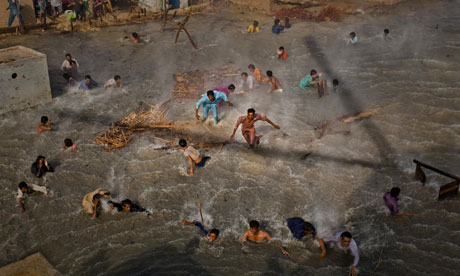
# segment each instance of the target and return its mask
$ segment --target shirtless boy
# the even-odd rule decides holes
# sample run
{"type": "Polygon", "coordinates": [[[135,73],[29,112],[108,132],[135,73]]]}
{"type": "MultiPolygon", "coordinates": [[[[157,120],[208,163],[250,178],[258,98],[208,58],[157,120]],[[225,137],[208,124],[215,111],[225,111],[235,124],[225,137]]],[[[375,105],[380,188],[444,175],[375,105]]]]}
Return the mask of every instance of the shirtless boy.
{"type": "MultiPolygon", "coordinates": [[[[260,243],[266,240],[273,241],[274,239],[266,232],[262,230],[260,230],[259,222],[255,220],[251,220],[249,224],[250,228],[246,230],[243,236],[241,242],[245,242],[248,240],[255,242],[260,243]]],[[[281,250],[284,255],[290,256],[289,252],[283,247],[281,242],[279,242],[279,246],[281,250]]]]}

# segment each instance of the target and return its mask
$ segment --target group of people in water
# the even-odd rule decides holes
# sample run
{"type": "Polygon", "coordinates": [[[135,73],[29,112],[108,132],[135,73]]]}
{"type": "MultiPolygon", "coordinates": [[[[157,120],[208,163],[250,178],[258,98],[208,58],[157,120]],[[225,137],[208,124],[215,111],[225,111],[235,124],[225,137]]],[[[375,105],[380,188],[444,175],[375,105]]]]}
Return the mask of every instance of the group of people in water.
{"type": "MultiPolygon", "coordinates": [[[[209,112],[213,113],[213,120],[215,124],[219,124],[218,109],[225,103],[229,106],[234,106],[229,100],[229,95],[237,90],[236,94],[247,93],[260,85],[267,84],[271,85],[268,93],[276,92],[283,93],[279,80],[273,76],[273,71],[267,71],[265,76],[260,69],[251,64],[247,67],[249,72],[241,72],[241,79],[238,85],[221,85],[204,93],[195,105],[195,116],[197,120],[206,120],[209,112]],[[202,117],[200,117],[199,110],[202,105],[202,117]]],[[[326,256],[326,244],[334,244],[338,248],[349,252],[355,257],[349,273],[356,276],[359,259],[359,252],[357,244],[350,232],[345,230],[339,230],[331,237],[321,238],[317,237],[317,231],[313,224],[299,217],[294,217],[286,220],[286,224],[295,239],[300,240],[308,236],[317,240],[321,249],[320,260],[326,256]]],[[[92,218],[97,218],[103,201],[107,202],[109,212],[136,212],[145,213],[148,219],[153,219],[152,213],[146,209],[135,204],[129,199],[125,199],[120,202],[111,199],[110,191],[99,188],[84,195],[82,201],[82,207],[92,218]]],[[[263,135],[256,135],[255,122],[260,121],[265,121],[279,131],[280,126],[271,121],[265,114],[259,113],[253,108],[249,108],[246,115],[238,117],[228,141],[233,140],[237,131],[241,125],[241,134],[251,149],[259,144],[263,135]]],[[[79,63],[68,53],[60,68],[65,72],[63,76],[71,84],[79,84],[80,89],[87,90],[98,87],[96,82],[88,75],[82,81],[79,77],[78,70],[79,63]]],[[[190,176],[194,176],[194,168],[203,168],[211,157],[207,156],[188,144],[186,140],[180,138],[178,145],[190,164],[190,176]]],[[[24,200],[29,193],[38,192],[51,197],[53,192],[47,187],[21,181],[18,185],[17,197],[20,213],[25,212],[24,200]]],[[[260,223],[256,220],[251,220],[248,228],[241,237],[241,242],[252,241],[256,242],[271,241],[275,239],[267,232],[260,229],[260,223]]],[[[309,74],[302,78],[298,88],[305,89],[316,86],[323,91],[327,89],[327,82],[322,73],[313,69],[309,74]]],[[[412,216],[412,214],[399,212],[398,203],[400,191],[399,187],[394,187],[382,197],[391,213],[396,216],[412,216]]],[[[31,172],[37,179],[48,173],[55,172],[53,166],[47,161],[45,156],[39,155],[31,167],[31,172]]],[[[182,219],[181,224],[197,226],[202,233],[210,243],[218,239],[220,231],[216,228],[207,230],[203,223],[182,219]]],[[[53,124],[46,116],[42,116],[37,129],[38,134],[53,130],[53,124]]],[[[77,145],[69,138],[64,138],[62,149],[67,152],[77,150],[77,145]]],[[[121,78],[117,75],[105,83],[104,88],[116,88],[121,86],[121,78]]],[[[273,33],[278,34],[284,29],[279,20],[274,20],[273,33]]],[[[283,46],[279,48],[277,52],[279,60],[286,60],[288,56],[283,46]]],[[[249,33],[260,31],[256,20],[248,29],[249,33]]],[[[355,33],[350,33],[348,44],[354,44],[358,41],[355,33]]],[[[279,240],[278,243],[280,249],[284,255],[291,255],[279,240]]],[[[338,80],[333,80],[333,86],[338,87],[338,80]]],[[[386,28],[385,35],[390,32],[386,28]]],[[[137,37],[129,37],[133,40],[137,37]]]]}

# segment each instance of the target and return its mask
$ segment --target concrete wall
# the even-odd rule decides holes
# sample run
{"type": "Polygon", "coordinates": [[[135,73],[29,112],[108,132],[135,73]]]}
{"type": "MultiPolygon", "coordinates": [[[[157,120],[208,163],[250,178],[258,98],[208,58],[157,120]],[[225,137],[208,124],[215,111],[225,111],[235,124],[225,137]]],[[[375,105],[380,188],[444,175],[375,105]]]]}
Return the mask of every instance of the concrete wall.
{"type": "Polygon", "coordinates": [[[52,100],[48,71],[46,55],[28,48],[20,46],[10,47],[11,48],[0,49],[0,114],[13,110],[22,109],[37,105],[43,103],[48,102],[52,100]]]}
{"type": "MultiPolygon", "coordinates": [[[[147,11],[152,12],[160,12],[162,9],[162,1],[160,0],[139,0],[139,6],[140,6],[147,9],[147,11]]],[[[183,8],[188,7],[188,0],[180,0],[180,7],[183,8]]],[[[165,0],[167,1],[169,0],[165,0]]]]}
{"type": "Polygon", "coordinates": [[[236,4],[259,10],[270,11],[274,2],[274,0],[230,0],[230,2],[236,4]]]}
{"type": "MultiPolygon", "coordinates": [[[[34,7],[33,4],[33,0],[19,0],[20,3],[23,7],[22,11],[21,9],[22,16],[26,25],[36,24],[37,22],[35,15],[34,7]]],[[[7,27],[8,24],[9,10],[5,10],[7,9],[9,5],[7,0],[0,0],[0,27],[7,27]]],[[[17,16],[14,22],[13,22],[12,26],[17,26],[18,24],[18,19],[17,16]]]]}

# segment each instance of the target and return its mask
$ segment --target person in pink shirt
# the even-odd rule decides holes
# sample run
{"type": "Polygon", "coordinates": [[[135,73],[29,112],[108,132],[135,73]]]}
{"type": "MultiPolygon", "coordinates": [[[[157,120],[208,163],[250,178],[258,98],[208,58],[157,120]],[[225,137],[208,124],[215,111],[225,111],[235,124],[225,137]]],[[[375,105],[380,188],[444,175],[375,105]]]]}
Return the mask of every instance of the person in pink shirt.
{"type": "Polygon", "coordinates": [[[255,145],[260,143],[260,138],[261,140],[262,135],[256,136],[256,131],[254,125],[256,121],[260,120],[265,121],[270,124],[276,129],[280,130],[280,127],[271,121],[263,114],[257,114],[253,108],[249,108],[247,116],[240,116],[235,124],[233,132],[230,138],[232,141],[238,128],[241,125],[242,134],[245,139],[250,147],[254,147],[255,145]]]}
{"type": "MultiPolygon", "coordinates": [[[[231,92],[232,94],[235,90],[235,85],[231,84],[228,86],[222,85],[217,87],[212,90],[217,91],[218,91],[222,92],[226,94],[226,95],[228,99],[231,92]]],[[[222,99],[219,103],[219,107],[222,107],[224,105],[224,101],[222,99]]]]}

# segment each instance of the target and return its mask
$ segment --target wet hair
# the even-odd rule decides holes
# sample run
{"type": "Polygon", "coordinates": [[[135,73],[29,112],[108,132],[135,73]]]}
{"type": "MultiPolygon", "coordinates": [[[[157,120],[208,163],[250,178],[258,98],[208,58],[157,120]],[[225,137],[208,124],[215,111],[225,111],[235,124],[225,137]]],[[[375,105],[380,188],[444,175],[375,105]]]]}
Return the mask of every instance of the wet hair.
{"type": "Polygon", "coordinates": [[[41,119],[41,123],[45,123],[49,121],[47,120],[49,120],[47,116],[42,116],[41,119]]]}
{"type": "Polygon", "coordinates": [[[311,69],[310,75],[312,76],[317,74],[317,71],[313,69],[312,71],[311,69]]]}
{"type": "Polygon", "coordinates": [[[384,33],[389,34],[389,29],[384,29],[384,33]]]}
{"type": "Polygon", "coordinates": [[[216,239],[217,238],[220,232],[218,229],[215,228],[211,230],[210,233],[211,234],[215,234],[216,235],[216,239]]]}
{"type": "Polygon", "coordinates": [[[260,226],[258,221],[254,220],[251,220],[249,223],[250,228],[254,229],[255,228],[259,228],[259,226],[260,226]]]}
{"type": "Polygon", "coordinates": [[[272,71],[267,71],[266,73],[268,77],[272,77],[273,75],[272,71]]]}
{"type": "Polygon", "coordinates": [[[73,60],[70,60],[69,63],[71,65],[75,64],[77,63],[73,60]]]}
{"type": "Polygon", "coordinates": [[[396,197],[400,194],[400,188],[398,187],[393,187],[390,192],[390,195],[395,198],[396,197]]]}
{"type": "Polygon", "coordinates": [[[311,233],[314,238],[316,235],[316,230],[314,226],[309,222],[304,222],[303,229],[305,231],[313,231],[313,233],[311,233]]]}
{"type": "Polygon", "coordinates": [[[139,37],[139,36],[136,32],[132,32],[131,34],[133,38],[134,37],[136,39],[140,38],[139,37]]]}
{"type": "Polygon", "coordinates": [[[285,19],[285,24],[289,24],[289,18],[287,16],[285,19]]]}
{"type": "Polygon", "coordinates": [[[241,76],[245,76],[248,77],[248,73],[247,72],[243,72],[242,74],[241,72],[241,76]]]}
{"type": "Polygon", "coordinates": [[[100,199],[101,197],[102,196],[98,193],[93,196],[93,200],[96,199],[100,199]]]}
{"type": "Polygon", "coordinates": [[[274,22],[275,26],[276,25],[281,22],[280,21],[279,19],[275,19],[274,22]]]}
{"type": "Polygon", "coordinates": [[[64,141],[64,143],[66,147],[70,147],[73,146],[73,143],[71,139],[70,138],[66,138],[64,141]]]}
{"type": "Polygon", "coordinates": [[[28,186],[26,182],[23,181],[19,183],[18,186],[19,189],[28,188],[28,186]]]}
{"type": "Polygon", "coordinates": [[[255,20],[253,23],[253,25],[258,25],[259,23],[259,22],[255,20]]]}
{"type": "Polygon", "coordinates": [[[85,79],[90,79],[91,81],[91,76],[89,75],[85,75],[85,79]]]}
{"type": "Polygon", "coordinates": [[[350,34],[352,37],[353,39],[356,35],[356,33],[355,32],[350,32],[350,34]]]}
{"type": "Polygon", "coordinates": [[[124,205],[132,205],[132,203],[130,199],[126,199],[122,201],[121,203],[122,207],[124,205]]]}
{"type": "Polygon", "coordinates": [[[185,139],[180,139],[179,141],[179,145],[182,147],[186,147],[187,145],[187,143],[185,139]]]}
{"type": "Polygon", "coordinates": [[[214,96],[214,91],[212,90],[208,90],[207,92],[207,96],[214,96]]]}
{"type": "Polygon", "coordinates": [[[255,69],[255,66],[252,64],[251,64],[247,67],[250,69],[255,69]]]}
{"type": "Polygon", "coordinates": [[[339,81],[336,79],[334,79],[333,82],[333,86],[338,86],[339,85],[339,81]]]}
{"type": "Polygon", "coordinates": [[[35,163],[37,163],[38,165],[38,163],[41,159],[45,159],[45,156],[44,156],[38,155],[40,156],[37,156],[35,163]]]}
{"type": "Polygon", "coordinates": [[[279,50],[285,51],[283,50],[285,50],[283,46],[282,46],[278,48],[280,49],[279,50]]]}
{"type": "Polygon", "coordinates": [[[247,111],[247,113],[254,113],[255,115],[255,109],[253,108],[249,108],[247,111]]]}
{"type": "Polygon", "coordinates": [[[234,84],[230,84],[228,87],[228,90],[235,90],[235,85],[234,84]]]}
{"type": "Polygon", "coordinates": [[[116,80],[118,80],[122,78],[118,75],[115,75],[114,78],[116,80]]]}
{"type": "Polygon", "coordinates": [[[339,236],[342,238],[346,238],[344,237],[351,239],[352,238],[352,234],[350,232],[346,231],[344,232],[339,236]]]}
{"type": "Polygon", "coordinates": [[[64,56],[66,57],[70,57],[71,59],[71,55],[72,54],[68,53],[64,56]]]}

